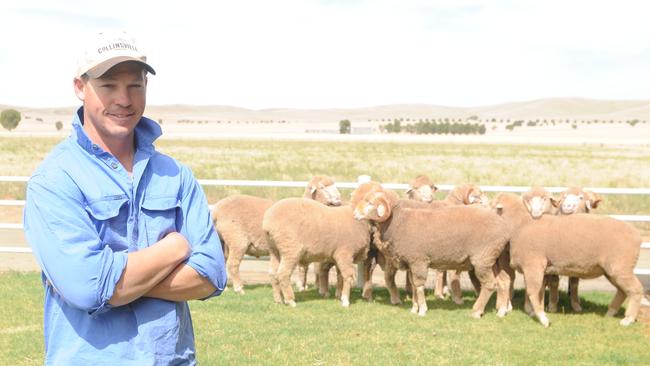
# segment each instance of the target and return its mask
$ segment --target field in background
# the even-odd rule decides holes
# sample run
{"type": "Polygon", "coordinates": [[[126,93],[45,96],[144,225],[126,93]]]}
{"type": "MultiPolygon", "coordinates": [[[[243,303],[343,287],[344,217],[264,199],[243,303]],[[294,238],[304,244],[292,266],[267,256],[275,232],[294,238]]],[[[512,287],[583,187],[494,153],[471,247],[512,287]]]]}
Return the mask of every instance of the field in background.
{"type": "MultiPolygon", "coordinates": [[[[494,314],[494,296],[487,307],[485,316],[478,321],[470,317],[471,305],[475,298],[472,292],[464,293],[465,304],[459,307],[448,300],[428,299],[429,313],[423,318],[409,313],[410,301],[401,306],[391,306],[387,291],[378,289],[373,303],[360,300],[359,290],[353,290],[351,307],[345,310],[335,299],[320,299],[314,290],[297,294],[297,308],[291,308],[273,303],[270,286],[259,285],[248,288],[246,295],[241,296],[229,291],[214,300],[190,302],[200,364],[209,365],[289,365],[366,365],[370,364],[391,365],[419,364],[424,365],[489,364],[554,365],[647,364],[650,357],[650,324],[638,323],[626,328],[617,325],[621,315],[614,319],[604,317],[611,294],[582,292],[584,314],[550,314],[551,328],[545,329],[522,311],[522,292],[516,292],[513,313],[501,320],[494,314]]],[[[42,318],[42,289],[38,274],[0,273],[0,365],[39,365],[43,359],[42,318]]]]}
{"type": "MultiPolygon", "coordinates": [[[[473,183],[481,185],[554,186],[567,186],[643,188],[650,188],[650,146],[609,146],[587,145],[570,146],[436,143],[281,141],[258,140],[179,139],[163,139],[157,143],[158,150],[174,157],[191,167],[197,178],[210,179],[305,181],[315,174],[327,174],[339,182],[354,182],[359,175],[368,174],[375,180],[386,183],[407,183],[418,174],[428,174],[437,184],[452,184],[473,183]]],[[[0,174],[29,176],[47,153],[61,139],[57,138],[0,138],[0,159],[3,163],[0,174]]],[[[650,196],[630,195],[607,195],[597,212],[605,214],[649,214],[650,196]]],[[[277,199],[302,194],[302,190],[294,188],[220,187],[204,187],[210,204],[233,193],[245,193],[277,199]]],[[[0,183],[0,199],[24,199],[24,183],[0,183]]],[[[442,198],[447,192],[439,192],[436,198],[442,198]]],[[[350,191],[343,189],[346,196],[350,191]]]]}

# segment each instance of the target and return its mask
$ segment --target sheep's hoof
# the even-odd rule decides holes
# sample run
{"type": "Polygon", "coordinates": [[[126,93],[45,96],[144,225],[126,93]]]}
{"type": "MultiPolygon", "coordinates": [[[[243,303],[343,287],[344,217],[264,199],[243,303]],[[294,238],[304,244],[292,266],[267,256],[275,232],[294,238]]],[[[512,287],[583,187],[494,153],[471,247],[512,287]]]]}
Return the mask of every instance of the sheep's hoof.
{"type": "Polygon", "coordinates": [[[498,310],[497,315],[500,318],[502,318],[506,316],[508,312],[506,307],[503,307],[498,310]]]}
{"type": "Polygon", "coordinates": [[[243,290],[243,286],[239,286],[234,288],[233,287],[233,291],[236,293],[241,294],[239,295],[244,295],[245,293],[244,288],[243,290]]]}
{"type": "Polygon", "coordinates": [[[545,313],[541,313],[537,315],[538,318],[540,323],[545,327],[549,327],[550,323],[549,319],[548,318],[545,313]]]}
{"type": "Polygon", "coordinates": [[[457,299],[453,299],[453,302],[458,305],[463,305],[464,301],[462,298],[455,298],[457,299]]]}
{"type": "Polygon", "coordinates": [[[631,317],[625,317],[618,323],[622,326],[628,326],[635,322],[635,319],[631,317]]]}
{"type": "Polygon", "coordinates": [[[579,304],[577,305],[572,306],[573,311],[577,313],[581,313],[582,311],[582,309],[580,305],[579,304]]]}
{"type": "Polygon", "coordinates": [[[482,316],[482,312],[480,311],[476,311],[472,312],[471,316],[475,319],[480,319],[482,316]]]}
{"type": "Polygon", "coordinates": [[[548,312],[551,313],[557,313],[557,306],[555,305],[549,305],[548,308],[548,312]]]}
{"type": "Polygon", "coordinates": [[[348,307],[350,306],[350,302],[348,298],[344,296],[342,296],[341,299],[342,306],[347,308],[348,307]]]}
{"type": "Polygon", "coordinates": [[[613,317],[617,314],[618,310],[619,309],[613,310],[615,309],[608,309],[607,313],[606,314],[607,317],[613,317]]]}
{"type": "Polygon", "coordinates": [[[394,305],[401,305],[402,303],[402,301],[398,298],[396,299],[391,299],[391,304],[394,305]]]}
{"type": "Polygon", "coordinates": [[[418,316],[425,316],[427,312],[427,308],[425,307],[421,308],[420,309],[418,312],[418,316]]]}
{"type": "Polygon", "coordinates": [[[511,302],[509,299],[508,303],[507,312],[509,313],[513,311],[513,307],[511,302]]]}
{"type": "Polygon", "coordinates": [[[290,301],[285,301],[285,305],[289,306],[290,307],[296,307],[296,302],[293,300],[288,300],[290,301]]]}
{"type": "Polygon", "coordinates": [[[411,313],[416,314],[418,313],[418,309],[417,305],[413,305],[411,309],[411,313]]]}

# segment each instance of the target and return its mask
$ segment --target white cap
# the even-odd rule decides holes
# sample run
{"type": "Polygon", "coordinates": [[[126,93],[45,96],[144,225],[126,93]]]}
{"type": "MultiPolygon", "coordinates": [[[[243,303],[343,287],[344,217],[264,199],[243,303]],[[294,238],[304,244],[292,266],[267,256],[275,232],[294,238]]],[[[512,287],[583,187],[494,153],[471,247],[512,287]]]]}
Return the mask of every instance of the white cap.
{"type": "Polygon", "coordinates": [[[148,72],[155,75],[155,71],[150,65],[146,63],[146,56],[138,48],[134,38],[130,36],[125,32],[115,32],[111,33],[103,32],[96,35],[88,44],[85,50],[78,60],[78,66],[76,76],[80,78],[83,74],[87,74],[91,78],[96,78],[100,77],[115,65],[127,61],[135,61],[141,63],[148,72]]]}

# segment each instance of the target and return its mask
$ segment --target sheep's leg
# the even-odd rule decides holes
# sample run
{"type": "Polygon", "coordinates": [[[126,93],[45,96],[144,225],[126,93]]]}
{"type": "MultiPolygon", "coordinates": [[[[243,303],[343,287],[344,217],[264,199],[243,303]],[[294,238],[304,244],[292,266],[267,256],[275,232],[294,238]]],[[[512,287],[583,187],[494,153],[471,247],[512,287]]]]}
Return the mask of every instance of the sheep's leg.
{"type": "Polygon", "coordinates": [[[401,304],[401,299],[400,299],[398,290],[396,285],[395,278],[397,270],[395,267],[387,262],[384,268],[384,277],[385,283],[390,295],[391,300],[391,304],[396,305],[401,304]]]}
{"type": "Polygon", "coordinates": [[[367,299],[365,300],[371,301],[373,292],[372,277],[373,272],[377,263],[376,256],[379,254],[375,251],[371,251],[363,262],[364,270],[364,282],[362,294],[362,298],[367,299]]]}
{"type": "Polygon", "coordinates": [[[511,301],[510,296],[510,289],[511,283],[509,274],[504,270],[495,265],[496,266],[497,298],[496,304],[497,312],[497,317],[504,317],[508,313],[512,311],[511,301]]]}
{"type": "Polygon", "coordinates": [[[447,271],[448,273],[449,286],[451,289],[451,295],[452,299],[456,304],[461,305],[463,304],[462,293],[460,285],[460,276],[461,270],[455,271],[447,271]]]}
{"type": "Polygon", "coordinates": [[[272,250],[269,251],[270,263],[269,271],[273,293],[274,301],[279,304],[283,303],[283,300],[279,282],[277,275],[278,274],[279,260],[279,252],[272,250]]]}
{"type": "Polygon", "coordinates": [[[622,289],[618,288],[617,287],[617,291],[609,306],[607,311],[606,316],[611,317],[615,316],[620,309],[620,308],[622,304],[626,298],[626,294],[625,293],[622,289]]]}
{"type": "Polygon", "coordinates": [[[620,275],[614,274],[615,275],[610,274],[608,278],[617,287],[618,291],[624,292],[623,295],[616,294],[609,307],[607,314],[612,316],[618,312],[623,301],[624,301],[627,296],[629,299],[624,318],[620,321],[620,325],[627,326],[635,322],[638,314],[642,298],[643,298],[643,286],[637,277],[632,273],[620,275]]]}
{"type": "Polygon", "coordinates": [[[417,302],[417,314],[420,316],[425,316],[428,309],[426,304],[425,289],[425,285],[428,273],[428,267],[427,263],[417,262],[409,266],[411,274],[413,297],[413,301],[415,305],[417,302]]]}
{"type": "MultiPolygon", "coordinates": [[[[412,280],[412,277],[406,276],[405,281],[405,287],[406,296],[409,297],[409,296],[412,297],[414,296],[412,280]]],[[[395,275],[397,270],[398,269],[395,269],[395,275]]]]}
{"type": "Polygon", "coordinates": [[[309,264],[305,265],[299,265],[298,268],[298,272],[299,272],[297,277],[296,286],[298,292],[302,292],[306,290],[307,288],[307,278],[309,266],[309,264]]]}
{"type": "Polygon", "coordinates": [[[548,285],[549,289],[549,293],[548,312],[554,313],[558,311],[559,293],[559,275],[545,275],[544,282],[548,285]]]}
{"type": "MultiPolygon", "coordinates": [[[[410,268],[406,268],[406,276],[410,284],[411,288],[411,293],[413,294],[417,292],[414,288],[413,290],[412,272],[410,268]]],[[[412,296],[411,295],[412,304],[411,313],[416,314],[418,313],[418,304],[417,300],[416,295],[412,296]]]]}
{"type": "Polygon", "coordinates": [[[340,258],[340,257],[336,259],[337,277],[337,282],[341,282],[342,287],[341,288],[340,299],[343,307],[350,307],[350,295],[351,287],[353,283],[354,279],[354,265],[351,258],[340,258]]]}
{"type": "Polygon", "coordinates": [[[443,299],[445,298],[444,291],[445,284],[446,280],[446,271],[440,270],[436,270],[435,272],[435,276],[434,295],[436,298],[443,299]]]}
{"type": "Polygon", "coordinates": [[[497,288],[497,285],[493,266],[487,266],[480,264],[474,266],[475,273],[481,284],[479,295],[472,308],[472,317],[479,319],[484,314],[485,307],[491,296],[497,288]]]}
{"type": "Polygon", "coordinates": [[[247,247],[248,242],[237,242],[233,240],[229,243],[238,243],[229,248],[229,255],[226,264],[228,278],[232,281],[233,289],[235,292],[243,295],[245,293],[243,287],[243,283],[240,276],[239,268],[242,260],[245,254],[247,247]]]}
{"type": "MultiPolygon", "coordinates": [[[[499,271],[497,275],[497,281],[503,281],[500,286],[506,290],[507,301],[506,304],[506,313],[512,312],[513,309],[512,304],[512,300],[514,293],[514,284],[516,273],[512,268],[510,263],[509,246],[508,245],[497,259],[497,263],[499,271]]],[[[475,278],[471,270],[469,273],[473,283],[474,282],[473,278],[475,278]]],[[[498,304],[498,308],[501,309],[503,304],[498,304]]],[[[528,298],[525,296],[526,300],[528,298]]]]}
{"type": "Polygon", "coordinates": [[[468,274],[474,289],[476,295],[478,296],[479,292],[480,294],[481,284],[476,275],[474,269],[472,269],[468,271],[468,274]]]}
{"type": "Polygon", "coordinates": [[[295,296],[292,288],[291,281],[291,275],[295,268],[298,263],[298,257],[294,255],[286,255],[281,257],[280,262],[278,268],[277,277],[285,304],[295,308],[296,305],[295,300],[295,296]]]}
{"type": "Polygon", "coordinates": [[[326,298],[329,297],[329,272],[331,267],[331,263],[326,263],[324,262],[319,264],[319,293],[321,296],[326,298]]]}
{"type": "Polygon", "coordinates": [[[545,327],[549,327],[550,322],[544,311],[544,288],[543,284],[544,280],[544,267],[534,268],[528,268],[524,267],[523,272],[526,285],[526,294],[529,299],[534,313],[540,322],[545,327]]]}
{"type": "Polygon", "coordinates": [[[581,312],[582,310],[578,294],[578,290],[579,284],[580,279],[576,277],[569,277],[569,286],[568,288],[570,299],[572,309],[576,312],[581,312]]]}
{"type": "MultiPolygon", "coordinates": [[[[343,289],[344,285],[344,279],[338,267],[338,266],[334,268],[336,268],[337,278],[337,283],[336,287],[335,296],[337,299],[341,299],[343,289]]],[[[353,278],[354,278],[354,270],[352,273],[353,278]]],[[[354,279],[352,279],[351,285],[353,283],[354,279]]]]}

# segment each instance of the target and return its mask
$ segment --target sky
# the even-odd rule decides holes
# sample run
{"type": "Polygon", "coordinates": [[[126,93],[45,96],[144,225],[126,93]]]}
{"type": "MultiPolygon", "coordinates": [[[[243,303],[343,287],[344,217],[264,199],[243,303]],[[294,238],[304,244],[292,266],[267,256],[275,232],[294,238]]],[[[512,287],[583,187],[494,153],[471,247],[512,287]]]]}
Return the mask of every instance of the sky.
{"type": "Polygon", "coordinates": [[[0,104],[31,107],[79,106],[71,85],[78,57],[91,35],[105,30],[125,30],[134,36],[158,74],[149,77],[147,104],[227,105],[253,109],[278,108],[352,108],[391,104],[426,104],[467,107],[554,97],[575,97],[599,99],[650,99],[650,1],[619,1],[439,0],[348,0],[301,0],[175,1],[3,0],[0,6],[0,104]]]}

